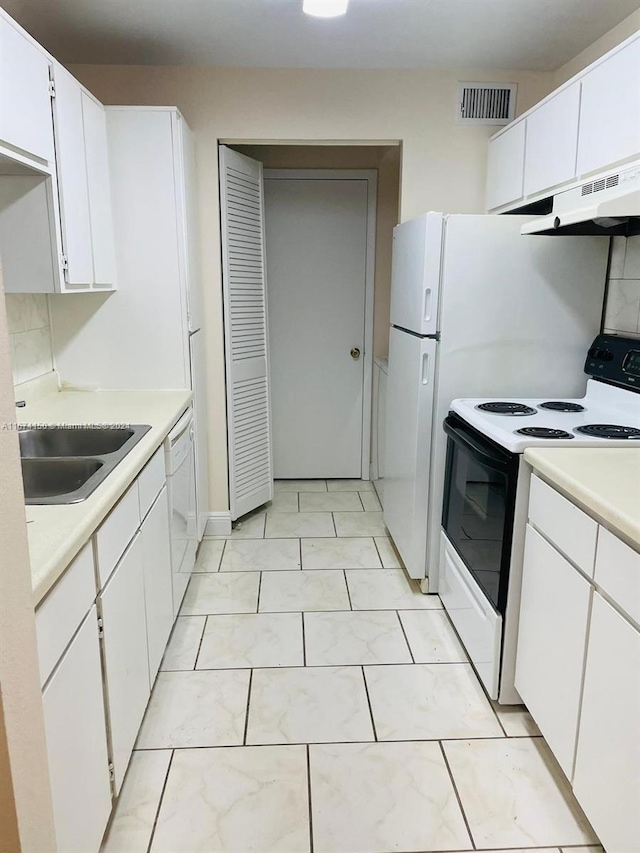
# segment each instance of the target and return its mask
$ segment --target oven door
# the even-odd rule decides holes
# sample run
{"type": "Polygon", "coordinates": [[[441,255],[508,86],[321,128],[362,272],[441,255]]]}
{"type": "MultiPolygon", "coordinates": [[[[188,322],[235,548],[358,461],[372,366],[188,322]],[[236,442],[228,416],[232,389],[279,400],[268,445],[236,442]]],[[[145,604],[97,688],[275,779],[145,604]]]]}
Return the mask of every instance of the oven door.
{"type": "Polygon", "coordinates": [[[504,615],[506,607],[518,465],[518,457],[495,444],[454,414],[450,413],[443,425],[448,438],[442,527],[446,536],[480,590],[497,613],[504,615]]]}

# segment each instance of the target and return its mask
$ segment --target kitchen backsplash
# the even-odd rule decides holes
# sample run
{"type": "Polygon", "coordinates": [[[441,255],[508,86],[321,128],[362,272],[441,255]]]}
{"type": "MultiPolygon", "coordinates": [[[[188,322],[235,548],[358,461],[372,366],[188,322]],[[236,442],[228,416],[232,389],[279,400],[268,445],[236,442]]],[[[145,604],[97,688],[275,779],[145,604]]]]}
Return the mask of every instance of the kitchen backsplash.
{"type": "Polygon", "coordinates": [[[604,326],[606,332],[625,334],[640,335],[640,235],[628,238],[615,237],[612,255],[604,326]]]}
{"type": "Polygon", "coordinates": [[[50,321],[46,294],[5,294],[11,347],[14,385],[36,378],[53,370],[50,321]]]}

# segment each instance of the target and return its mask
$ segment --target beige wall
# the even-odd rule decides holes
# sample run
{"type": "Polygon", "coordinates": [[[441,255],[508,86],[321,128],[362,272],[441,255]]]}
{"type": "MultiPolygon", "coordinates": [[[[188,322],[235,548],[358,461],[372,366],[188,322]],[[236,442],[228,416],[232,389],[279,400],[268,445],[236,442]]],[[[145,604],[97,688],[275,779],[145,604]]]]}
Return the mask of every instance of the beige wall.
{"type": "Polygon", "coordinates": [[[458,80],[493,80],[519,83],[518,112],[527,109],[548,93],[552,85],[551,73],[459,71],[385,71],[177,67],[96,66],[72,66],[73,73],[106,104],[178,105],[195,134],[198,161],[199,203],[203,239],[202,262],[205,291],[205,328],[210,394],[208,402],[212,511],[227,509],[226,438],[220,264],[217,146],[219,140],[234,142],[402,143],[401,221],[433,208],[456,212],[478,212],[484,209],[486,142],[494,129],[455,126],[454,118],[458,80]]]}
{"type": "Polygon", "coordinates": [[[558,87],[626,39],[640,29],[640,9],[633,13],[579,54],[555,72],[553,78],[553,88],[558,87]]]}
{"type": "MultiPolygon", "coordinates": [[[[0,689],[1,715],[0,738],[6,738],[6,751],[0,746],[0,848],[25,853],[56,853],[49,786],[39,678],[26,523],[17,434],[15,428],[0,429],[0,689]],[[13,835],[17,827],[20,843],[18,848],[2,847],[7,842],[2,811],[14,811],[13,835]],[[9,794],[10,786],[13,793],[13,805],[9,794]]],[[[5,301],[0,280],[0,422],[10,427],[15,423],[15,406],[9,354],[10,345],[5,312],[5,301]]]]}
{"type": "Polygon", "coordinates": [[[398,223],[400,180],[400,146],[272,146],[242,146],[233,146],[246,155],[262,162],[265,168],[290,169],[365,169],[376,170],[378,174],[376,217],[373,350],[375,356],[388,356],[391,273],[391,259],[393,239],[392,229],[398,223]]]}

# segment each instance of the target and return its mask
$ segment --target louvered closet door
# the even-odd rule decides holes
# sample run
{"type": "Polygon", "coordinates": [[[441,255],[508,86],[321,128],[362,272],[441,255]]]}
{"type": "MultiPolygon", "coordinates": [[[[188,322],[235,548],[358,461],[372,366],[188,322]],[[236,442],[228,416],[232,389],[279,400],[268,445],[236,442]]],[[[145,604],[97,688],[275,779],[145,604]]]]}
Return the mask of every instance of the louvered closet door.
{"type": "Polygon", "coordinates": [[[231,515],[234,520],[270,500],[273,495],[273,482],[269,393],[267,324],[266,307],[266,276],[264,260],[264,230],[262,164],[221,145],[220,153],[221,209],[226,368],[230,506],[231,515]]]}

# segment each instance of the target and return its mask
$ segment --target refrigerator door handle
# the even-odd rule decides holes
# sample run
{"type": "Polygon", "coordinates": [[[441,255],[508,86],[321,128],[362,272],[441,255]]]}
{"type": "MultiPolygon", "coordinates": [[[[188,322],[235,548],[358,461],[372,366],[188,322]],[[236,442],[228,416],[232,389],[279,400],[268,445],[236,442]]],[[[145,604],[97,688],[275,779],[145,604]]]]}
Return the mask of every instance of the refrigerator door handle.
{"type": "Polygon", "coordinates": [[[422,357],[422,372],[421,381],[422,385],[429,385],[429,353],[425,352],[422,357]]]}
{"type": "Polygon", "coordinates": [[[427,286],[424,290],[424,305],[423,316],[424,322],[430,322],[431,318],[432,306],[432,288],[427,286]]]}

